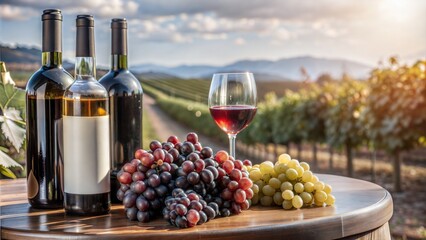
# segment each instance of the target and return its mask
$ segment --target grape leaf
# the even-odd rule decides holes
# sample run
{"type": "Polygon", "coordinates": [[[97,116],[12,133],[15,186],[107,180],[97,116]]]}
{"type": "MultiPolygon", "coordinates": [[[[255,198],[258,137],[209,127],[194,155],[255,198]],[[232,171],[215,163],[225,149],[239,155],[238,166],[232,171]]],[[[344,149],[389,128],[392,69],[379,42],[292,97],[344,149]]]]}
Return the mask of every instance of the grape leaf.
{"type": "Polygon", "coordinates": [[[9,156],[4,152],[1,149],[0,152],[0,167],[2,166],[7,168],[12,167],[18,167],[22,168],[22,166],[18,163],[15,161],[9,156]]]}
{"type": "Polygon", "coordinates": [[[17,109],[24,110],[25,106],[25,91],[16,87],[15,88],[15,83],[11,77],[9,72],[7,72],[6,67],[4,62],[0,62],[0,106],[1,110],[3,110],[9,107],[13,107],[17,109]]]}
{"type": "Polygon", "coordinates": [[[19,126],[16,122],[17,121],[22,121],[22,118],[20,116],[20,111],[13,108],[8,108],[3,111],[4,116],[0,116],[0,122],[2,122],[1,128],[3,133],[5,136],[12,144],[18,152],[21,147],[25,137],[26,131],[25,129],[19,126]]]}

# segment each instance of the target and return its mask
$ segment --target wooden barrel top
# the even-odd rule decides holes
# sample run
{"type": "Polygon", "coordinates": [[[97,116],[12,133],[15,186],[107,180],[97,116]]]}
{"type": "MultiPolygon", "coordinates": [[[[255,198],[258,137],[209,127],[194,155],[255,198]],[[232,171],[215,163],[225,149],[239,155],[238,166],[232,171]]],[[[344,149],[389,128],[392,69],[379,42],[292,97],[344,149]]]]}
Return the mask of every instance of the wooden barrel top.
{"type": "Polygon", "coordinates": [[[140,223],[136,221],[128,221],[124,215],[122,206],[114,205],[109,215],[89,217],[77,217],[65,215],[63,210],[39,210],[30,208],[26,201],[26,184],[24,179],[0,181],[0,203],[1,239],[105,239],[116,239],[122,237],[126,239],[243,239],[331,239],[347,237],[374,230],[386,224],[393,214],[393,207],[391,195],[386,190],[375,184],[365,181],[339,176],[318,174],[319,178],[332,186],[336,201],[335,206],[329,207],[315,207],[297,210],[285,210],[278,208],[255,206],[236,216],[215,219],[194,228],[181,229],[171,226],[161,218],[148,223],[140,223]]]}

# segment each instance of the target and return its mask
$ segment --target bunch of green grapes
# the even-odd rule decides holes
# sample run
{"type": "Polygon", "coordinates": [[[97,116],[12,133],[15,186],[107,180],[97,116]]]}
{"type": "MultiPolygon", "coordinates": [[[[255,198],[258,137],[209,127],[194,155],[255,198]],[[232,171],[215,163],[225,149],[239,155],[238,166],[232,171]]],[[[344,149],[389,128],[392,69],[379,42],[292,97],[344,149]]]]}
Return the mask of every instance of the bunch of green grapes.
{"type": "Polygon", "coordinates": [[[314,205],[318,206],[333,205],[335,201],[335,197],[331,194],[332,190],[331,186],[319,180],[312,172],[308,163],[299,161],[295,159],[291,159],[290,155],[286,154],[281,154],[275,164],[270,161],[266,161],[248,168],[250,178],[254,183],[252,187],[253,193],[252,204],[255,205],[259,203],[263,206],[269,206],[276,205],[281,206],[285,209],[290,209],[294,208],[298,209],[304,206],[307,207],[314,205]]]}

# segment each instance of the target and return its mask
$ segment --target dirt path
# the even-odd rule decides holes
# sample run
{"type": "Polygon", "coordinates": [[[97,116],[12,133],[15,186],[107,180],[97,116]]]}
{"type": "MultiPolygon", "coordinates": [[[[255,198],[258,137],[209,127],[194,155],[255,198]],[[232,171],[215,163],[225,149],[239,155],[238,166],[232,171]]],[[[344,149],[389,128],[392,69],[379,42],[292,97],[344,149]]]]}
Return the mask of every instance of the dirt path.
{"type": "MultiPolygon", "coordinates": [[[[161,141],[165,141],[168,137],[172,135],[176,135],[181,141],[186,139],[186,133],[192,132],[196,132],[195,130],[182,125],[174,120],[160,109],[155,103],[154,99],[146,94],[144,96],[144,107],[148,114],[154,129],[160,139],[157,140],[161,141]]],[[[207,137],[200,134],[198,134],[201,143],[205,146],[209,146],[215,151],[222,149],[228,149],[227,143],[222,144],[211,140],[207,137]]]]}

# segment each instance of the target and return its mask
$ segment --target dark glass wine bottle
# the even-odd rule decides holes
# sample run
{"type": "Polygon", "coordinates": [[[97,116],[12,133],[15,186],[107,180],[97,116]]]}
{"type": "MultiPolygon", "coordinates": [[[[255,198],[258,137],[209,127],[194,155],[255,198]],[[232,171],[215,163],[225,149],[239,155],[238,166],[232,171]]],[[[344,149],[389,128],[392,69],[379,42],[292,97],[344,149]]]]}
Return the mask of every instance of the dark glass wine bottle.
{"type": "Polygon", "coordinates": [[[95,56],[94,33],[94,18],[89,15],[79,15],[76,20],[77,36],[75,75],[75,81],[65,92],[63,101],[64,113],[63,117],[64,165],[64,204],[66,213],[81,215],[98,215],[108,213],[110,209],[110,155],[109,126],[109,115],[108,94],[104,87],[95,79],[95,56]]]}
{"type": "Polygon", "coordinates": [[[31,206],[35,208],[63,208],[63,180],[62,135],[62,100],[65,89],[73,82],[71,75],[64,70],[62,66],[62,15],[60,10],[56,9],[48,9],[43,11],[42,18],[42,67],[36,72],[32,76],[29,80],[26,87],[26,115],[27,129],[26,133],[27,149],[26,153],[27,171],[27,186],[28,200],[31,206]]]}
{"type": "Polygon", "coordinates": [[[110,107],[110,115],[111,155],[112,159],[111,172],[111,200],[116,203],[120,201],[116,197],[116,193],[120,185],[116,178],[117,173],[126,162],[131,161],[134,157],[134,152],[142,147],[142,109],[143,91],[140,83],[136,77],[128,70],[127,53],[127,23],[126,19],[112,19],[111,26],[112,35],[111,68],[109,72],[98,81],[107,89],[109,95],[110,107]]]}

